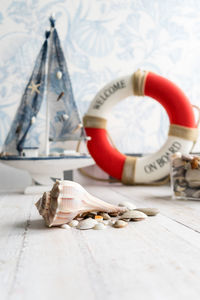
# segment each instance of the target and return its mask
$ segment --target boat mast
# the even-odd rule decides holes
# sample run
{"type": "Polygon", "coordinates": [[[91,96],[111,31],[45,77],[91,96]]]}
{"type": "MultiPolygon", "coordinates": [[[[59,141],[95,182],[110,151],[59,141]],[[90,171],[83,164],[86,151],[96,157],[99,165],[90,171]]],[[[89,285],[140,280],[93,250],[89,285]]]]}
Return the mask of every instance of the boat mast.
{"type": "Polygon", "coordinates": [[[49,34],[50,35],[48,40],[49,40],[48,50],[47,57],[46,69],[45,71],[47,75],[46,94],[46,118],[45,143],[45,152],[46,156],[49,156],[49,141],[50,123],[50,119],[49,100],[50,82],[50,67],[52,56],[52,50],[53,34],[55,23],[53,17],[50,17],[50,24],[51,26],[49,34]]]}

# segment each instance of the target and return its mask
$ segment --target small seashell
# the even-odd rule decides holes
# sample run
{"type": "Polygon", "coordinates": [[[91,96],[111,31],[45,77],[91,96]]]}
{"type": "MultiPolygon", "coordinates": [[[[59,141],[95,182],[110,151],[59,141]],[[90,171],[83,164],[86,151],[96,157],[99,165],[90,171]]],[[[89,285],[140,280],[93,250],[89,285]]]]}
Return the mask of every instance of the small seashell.
{"type": "Polygon", "coordinates": [[[103,217],[100,215],[96,215],[95,217],[95,221],[96,219],[99,223],[99,221],[103,221],[103,217]]]}
{"type": "Polygon", "coordinates": [[[176,176],[176,173],[174,176],[174,179],[178,181],[179,182],[183,183],[185,181],[185,177],[183,176],[176,176]]]}
{"type": "Polygon", "coordinates": [[[98,222],[95,220],[91,218],[87,218],[89,219],[85,219],[79,222],[78,226],[75,228],[82,230],[92,229],[98,222]]]}
{"type": "Polygon", "coordinates": [[[73,220],[69,223],[67,224],[72,227],[76,227],[79,223],[79,221],[77,220],[73,220]]]}
{"type": "Polygon", "coordinates": [[[100,214],[103,218],[103,220],[110,220],[112,218],[108,215],[110,214],[104,213],[100,213],[100,214]]]}
{"type": "Polygon", "coordinates": [[[193,157],[192,155],[188,154],[185,154],[181,155],[182,160],[188,161],[192,161],[193,157]]]}
{"type": "Polygon", "coordinates": [[[65,229],[70,229],[70,226],[68,224],[64,224],[60,226],[60,228],[65,229]]]}
{"type": "Polygon", "coordinates": [[[62,116],[65,121],[69,119],[69,116],[67,114],[63,114],[62,116]]]}
{"type": "Polygon", "coordinates": [[[129,221],[139,221],[143,220],[147,218],[147,215],[142,212],[141,212],[137,210],[133,210],[125,212],[121,217],[120,215],[120,220],[129,219],[131,220],[129,221]]]}
{"type": "Polygon", "coordinates": [[[185,161],[184,161],[180,158],[176,158],[172,161],[173,167],[178,168],[179,167],[183,167],[185,165],[185,161]]]}
{"type": "Polygon", "coordinates": [[[198,190],[196,191],[192,194],[193,199],[194,198],[200,198],[200,190],[198,190]]]}
{"type": "Polygon", "coordinates": [[[172,160],[178,158],[182,158],[182,153],[180,152],[175,152],[175,153],[171,155],[171,158],[172,160]]]}
{"type": "Polygon", "coordinates": [[[106,226],[102,223],[99,222],[99,223],[94,226],[93,229],[98,230],[102,230],[106,228],[106,226]]]}
{"type": "Polygon", "coordinates": [[[121,207],[125,207],[129,210],[133,210],[137,208],[136,207],[133,203],[126,201],[122,202],[117,205],[121,207]]]}
{"type": "MultiPolygon", "coordinates": [[[[79,221],[85,219],[79,214],[75,216],[73,220],[78,220],[79,221]]],[[[69,223],[69,222],[68,221],[68,223],[69,223]]]]}
{"type": "Polygon", "coordinates": [[[59,70],[56,74],[57,79],[59,79],[59,81],[62,77],[62,72],[60,71],[59,70]]]}
{"type": "Polygon", "coordinates": [[[104,220],[100,223],[103,223],[105,225],[109,225],[110,224],[110,220],[104,220]]]}
{"type": "Polygon", "coordinates": [[[191,162],[191,168],[194,169],[198,169],[199,167],[199,159],[196,157],[194,157],[191,162]]]}
{"type": "Polygon", "coordinates": [[[176,189],[176,191],[180,192],[185,191],[186,187],[182,187],[178,185],[176,189]]]}
{"type": "Polygon", "coordinates": [[[116,221],[116,220],[111,219],[109,220],[108,221],[108,225],[112,226],[116,221]]]}
{"type": "Polygon", "coordinates": [[[82,214],[81,213],[80,217],[85,219],[86,218],[94,218],[95,217],[97,213],[95,212],[86,212],[82,214]]]}
{"type": "Polygon", "coordinates": [[[196,187],[200,187],[200,170],[198,169],[188,169],[186,172],[186,173],[185,177],[187,182],[189,186],[190,187],[194,188],[196,187]]]}
{"type": "Polygon", "coordinates": [[[119,212],[112,212],[108,213],[109,215],[109,216],[113,217],[117,217],[119,214],[119,212]]]}
{"type": "Polygon", "coordinates": [[[36,120],[36,117],[34,115],[31,120],[31,124],[34,124],[36,120]]]}
{"type": "Polygon", "coordinates": [[[171,156],[171,158],[173,167],[179,168],[180,167],[185,166],[185,163],[191,162],[193,160],[193,156],[188,154],[187,155],[183,155],[179,152],[175,153],[171,156]]]}
{"type": "Polygon", "coordinates": [[[159,212],[160,211],[156,208],[137,208],[138,211],[142,212],[148,216],[154,216],[158,214],[159,212]]]}
{"type": "Polygon", "coordinates": [[[119,220],[115,221],[116,222],[112,225],[116,228],[123,228],[127,226],[128,224],[128,223],[122,220],[119,220]]]}

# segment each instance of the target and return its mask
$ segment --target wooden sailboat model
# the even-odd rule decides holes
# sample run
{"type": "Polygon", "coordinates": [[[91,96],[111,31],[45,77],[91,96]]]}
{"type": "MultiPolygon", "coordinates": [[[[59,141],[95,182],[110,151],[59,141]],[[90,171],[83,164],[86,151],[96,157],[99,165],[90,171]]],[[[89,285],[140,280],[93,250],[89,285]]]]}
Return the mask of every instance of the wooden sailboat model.
{"type": "Polygon", "coordinates": [[[51,29],[44,35],[46,37],[38,56],[31,76],[23,94],[20,105],[18,109],[10,130],[4,144],[0,158],[1,162],[14,167],[26,170],[30,173],[35,182],[43,185],[47,185],[51,184],[53,179],[58,178],[62,179],[64,171],[92,165],[94,162],[90,155],[73,150],[66,150],[68,145],[76,144],[87,139],[82,125],[81,120],[74,98],[70,79],[67,66],[56,29],[54,20],[51,16],[50,21],[51,29]]]}

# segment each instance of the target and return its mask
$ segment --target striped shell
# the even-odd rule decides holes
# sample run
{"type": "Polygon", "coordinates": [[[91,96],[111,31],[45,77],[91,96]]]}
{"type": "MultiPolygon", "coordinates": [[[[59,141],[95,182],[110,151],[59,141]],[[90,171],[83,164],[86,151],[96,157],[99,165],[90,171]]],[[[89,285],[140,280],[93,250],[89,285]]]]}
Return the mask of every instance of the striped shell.
{"type": "Polygon", "coordinates": [[[112,205],[97,198],[88,193],[81,185],[75,182],[69,181],[61,181],[57,180],[50,192],[45,192],[36,204],[36,206],[39,212],[43,217],[47,226],[51,227],[53,226],[57,226],[71,222],[75,217],[82,213],[95,211],[111,213],[112,212],[123,212],[127,210],[124,208],[112,205]]]}

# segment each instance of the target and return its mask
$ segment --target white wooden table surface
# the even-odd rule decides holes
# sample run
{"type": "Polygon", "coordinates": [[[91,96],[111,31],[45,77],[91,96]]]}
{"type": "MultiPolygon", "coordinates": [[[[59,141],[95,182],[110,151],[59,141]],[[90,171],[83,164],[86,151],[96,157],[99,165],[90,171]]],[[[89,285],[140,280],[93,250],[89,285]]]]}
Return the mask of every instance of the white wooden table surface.
{"type": "Polygon", "coordinates": [[[42,299],[74,300],[85,299],[89,300],[148,299],[168,300],[175,299],[200,299],[200,202],[190,201],[180,201],[170,200],[170,187],[133,187],[108,185],[100,186],[94,185],[85,187],[88,191],[104,200],[116,203],[125,200],[131,201],[139,207],[158,207],[161,213],[144,221],[130,223],[128,227],[121,229],[108,228],[102,231],[90,230],[82,231],[75,229],[64,230],[59,228],[46,228],[34,205],[39,196],[16,194],[0,194],[0,299],[29,300],[42,299]]]}

